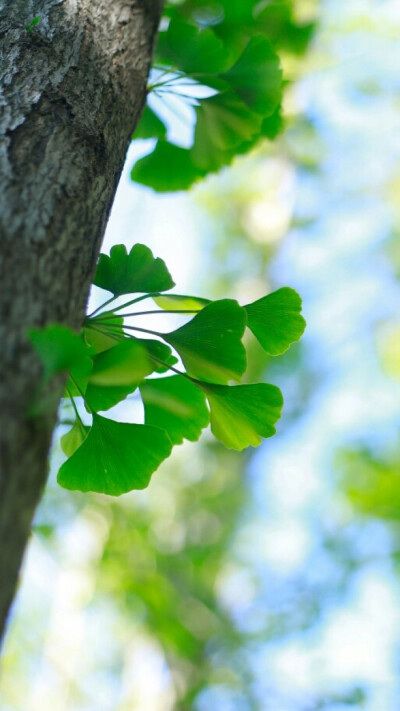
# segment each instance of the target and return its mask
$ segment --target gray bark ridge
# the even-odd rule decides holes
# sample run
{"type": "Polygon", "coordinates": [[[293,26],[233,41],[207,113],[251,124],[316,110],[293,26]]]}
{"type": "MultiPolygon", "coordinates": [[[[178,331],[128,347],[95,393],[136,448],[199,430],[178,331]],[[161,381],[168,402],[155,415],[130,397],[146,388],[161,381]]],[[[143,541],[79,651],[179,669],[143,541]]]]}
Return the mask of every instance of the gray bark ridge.
{"type": "Polygon", "coordinates": [[[47,477],[47,457],[62,387],[61,380],[54,382],[42,401],[41,411],[33,406],[40,394],[41,380],[40,366],[27,339],[28,327],[60,322],[78,330],[83,321],[88,294],[105,226],[132,133],[144,104],[153,45],[161,10],[161,0],[0,0],[0,441],[0,640],[15,591],[19,569],[29,535],[32,519],[47,477]]]}

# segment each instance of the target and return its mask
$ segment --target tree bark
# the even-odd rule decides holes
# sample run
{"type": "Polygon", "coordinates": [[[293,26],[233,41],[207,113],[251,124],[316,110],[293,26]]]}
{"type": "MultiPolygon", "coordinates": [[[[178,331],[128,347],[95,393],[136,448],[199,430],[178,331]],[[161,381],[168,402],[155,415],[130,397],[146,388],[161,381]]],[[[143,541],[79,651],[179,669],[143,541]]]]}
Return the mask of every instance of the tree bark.
{"type": "Polygon", "coordinates": [[[27,340],[27,328],[58,322],[79,330],[83,320],[88,293],[105,226],[132,133],[145,102],[147,78],[162,0],[0,0],[0,487],[0,640],[15,591],[21,562],[28,539],[33,515],[46,481],[48,453],[63,382],[54,382],[38,408],[41,378],[40,366],[27,340]]]}

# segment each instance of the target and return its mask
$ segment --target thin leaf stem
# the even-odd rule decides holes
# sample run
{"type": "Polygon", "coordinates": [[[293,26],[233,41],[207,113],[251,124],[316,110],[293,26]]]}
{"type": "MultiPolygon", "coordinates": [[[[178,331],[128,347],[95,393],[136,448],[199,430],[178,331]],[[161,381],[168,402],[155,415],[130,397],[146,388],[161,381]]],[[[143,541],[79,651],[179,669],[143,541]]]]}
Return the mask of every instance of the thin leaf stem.
{"type": "MultiPolygon", "coordinates": [[[[180,314],[199,313],[200,309],[189,309],[185,310],[171,309],[162,309],[160,310],[151,310],[139,312],[134,312],[121,314],[122,317],[130,317],[146,315],[151,314],[167,314],[171,313],[180,314]]],[[[105,316],[95,320],[101,323],[105,322],[114,318],[114,315],[105,316]]]]}
{"type": "Polygon", "coordinates": [[[71,380],[72,380],[80,395],[84,401],[87,408],[92,416],[95,414],[86,399],[82,391],[75,378],[71,375],[70,374],[71,380]]]}
{"type": "MultiPolygon", "coordinates": [[[[80,415],[76,406],[76,404],[74,398],[71,393],[71,392],[67,385],[66,390],[71,401],[75,414],[76,417],[82,427],[84,426],[80,415]]],[[[74,380],[75,386],[76,384],[74,380]]]]}
{"type": "Polygon", "coordinates": [[[148,298],[151,298],[156,297],[161,295],[160,292],[153,292],[155,293],[151,293],[145,294],[132,300],[131,300],[125,304],[119,306],[114,309],[114,313],[121,310],[122,309],[132,305],[148,298]]]}
{"type": "Polygon", "coordinates": [[[102,309],[118,297],[114,295],[115,296],[113,296],[98,307],[90,314],[86,317],[88,318],[91,318],[102,309]]]}

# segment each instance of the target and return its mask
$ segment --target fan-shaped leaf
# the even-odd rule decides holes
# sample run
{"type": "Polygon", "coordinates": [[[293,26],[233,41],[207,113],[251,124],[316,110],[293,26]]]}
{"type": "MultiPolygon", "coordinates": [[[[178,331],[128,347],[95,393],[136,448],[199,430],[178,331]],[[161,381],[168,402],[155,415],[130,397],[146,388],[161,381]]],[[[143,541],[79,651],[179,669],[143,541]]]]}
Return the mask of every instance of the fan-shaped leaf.
{"type": "Polygon", "coordinates": [[[103,386],[137,386],[143,379],[146,376],[153,372],[153,367],[146,350],[136,339],[127,338],[115,346],[96,355],[93,360],[93,369],[89,379],[91,384],[103,386]]]}
{"type": "Polygon", "coordinates": [[[125,245],[116,245],[110,249],[110,257],[101,253],[94,281],[94,284],[111,292],[116,296],[138,292],[156,292],[168,290],[173,287],[174,283],[163,260],[154,257],[150,249],[143,244],[135,244],[128,255],[125,245]]]}
{"type": "MultiPolygon", "coordinates": [[[[204,176],[204,172],[194,165],[190,151],[160,139],[152,152],[136,162],[131,172],[131,176],[132,180],[152,188],[156,191],[162,192],[186,190],[198,179],[204,176]]],[[[154,289],[154,291],[161,290],[163,289],[154,289]]]]}
{"type": "Polygon", "coordinates": [[[148,358],[152,365],[152,370],[158,373],[162,373],[167,371],[169,367],[177,363],[178,359],[173,355],[171,349],[165,344],[153,339],[134,339],[146,350],[148,358]]]}
{"type": "Polygon", "coordinates": [[[283,400],[281,392],[278,387],[268,384],[257,384],[233,386],[218,386],[197,382],[198,386],[205,392],[210,405],[211,429],[215,437],[219,440],[228,448],[241,450],[249,446],[257,447],[263,438],[269,437],[275,434],[275,424],[280,417],[283,400]]]}
{"type": "Polygon", "coordinates": [[[209,414],[204,395],[192,382],[182,376],[176,375],[171,377],[146,380],[140,387],[145,410],[145,423],[164,429],[174,444],[179,444],[185,439],[193,441],[198,439],[202,430],[209,422],[209,414]]]}
{"type": "Polygon", "coordinates": [[[251,109],[264,116],[271,115],[281,101],[282,75],[278,56],[274,51],[269,41],[262,34],[251,38],[243,52],[233,67],[221,75],[231,87],[251,109]]]}
{"type": "Polygon", "coordinates": [[[90,427],[85,425],[78,419],[76,419],[72,428],[65,434],[61,438],[61,447],[66,456],[70,457],[81,445],[84,441],[90,430],[90,427]]]}
{"type": "Polygon", "coordinates": [[[246,367],[246,354],[245,349],[241,341],[246,323],[246,314],[236,301],[227,299],[210,303],[189,322],[173,332],[163,335],[163,338],[177,350],[189,374],[193,377],[216,383],[225,383],[232,379],[239,380],[246,367]]]}
{"type": "Polygon", "coordinates": [[[165,138],[167,131],[166,125],[164,123],[154,111],[147,105],[146,106],[141,117],[138,125],[134,133],[133,138],[136,139],[165,138]]]}
{"type": "Polygon", "coordinates": [[[188,296],[184,295],[169,294],[167,295],[160,295],[152,298],[160,308],[167,310],[185,311],[186,310],[201,310],[211,302],[207,299],[199,297],[188,296]]]}
{"type": "Polygon", "coordinates": [[[89,355],[90,352],[83,341],[82,337],[64,325],[54,324],[41,329],[30,329],[29,334],[30,339],[39,357],[43,367],[43,374],[46,381],[50,379],[54,374],[64,371],[68,371],[77,378],[86,376],[90,371],[92,367],[92,361],[89,355]]]}
{"type": "Polygon", "coordinates": [[[224,71],[228,65],[230,53],[224,44],[214,33],[211,29],[198,30],[196,27],[178,19],[171,19],[167,31],[160,33],[156,54],[162,61],[176,67],[187,74],[208,73],[214,74],[224,71]]]}
{"type": "Polygon", "coordinates": [[[171,452],[172,445],[166,433],[158,428],[146,425],[121,423],[110,420],[99,415],[94,415],[93,424],[84,442],[62,466],[58,474],[58,481],[64,488],[83,491],[93,491],[116,496],[134,489],[143,489],[148,485],[151,475],[171,452]]]}
{"type": "Polygon", "coordinates": [[[238,146],[251,140],[260,133],[262,117],[253,112],[234,93],[230,92],[216,95],[199,101],[195,111],[197,120],[195,129],[194,144],[191,150],[193,160],[200,169],[208,171],[216,170],[228,162],[238,146]]]}
{"type": "Polygon", "coordinates": [[[85,340],[95,353],[99,353],[115,346],[118,341],[124,338],[123,325],[123,318],[117,314],[108,311],[100,314],[96,317],[87,317],[85,321],[85,326],[83,331],[85,340]]]}
{"type": "Polygon", "coordinates": [[[304,331],[306,323],[301,314],[302,301],[297,292],[289,287],[284,287],[244,307],[247,313],[248,320],[247,324],[266,352],[274,356],[284,353],[292,343],[299,340],[304,331]]]}

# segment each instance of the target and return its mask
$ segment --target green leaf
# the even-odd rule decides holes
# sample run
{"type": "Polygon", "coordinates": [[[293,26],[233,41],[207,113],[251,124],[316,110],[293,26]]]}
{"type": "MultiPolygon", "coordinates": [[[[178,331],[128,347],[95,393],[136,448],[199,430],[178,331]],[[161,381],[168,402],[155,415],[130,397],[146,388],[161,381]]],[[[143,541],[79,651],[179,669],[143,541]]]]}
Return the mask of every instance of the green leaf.
{"type": "Polygon", "coordinates": [[[140,390],[145,408],[145,423],[165,429],[173,444],[181,444],[184,438],[193,441],[198,440],[202,429],[209,424],[209,414],[204,395],[193,383],[183,376],[176,375],[171,377],[147,380],[140,386],[140,390]]]}
{"type": "Polygon", "coordinates": [[[225,92],[199,101],[195,110],[197,119],[194,138],[194,144],[191,150],[194,163],[201,169],[207,171],[216,170],[223,165],[229,163],[237,147],[245,142],[251,141],[260,133],[262,117],[251,111],[235,94],[225,92]]]}
{"type": "Polygon", "coordinates": [[[232,379],[239,380],[246,367],[246,351],[241,341],[246,323],[246,313],[235,300],[226,299],[210,303],[191,320],[180,328],[168,334],[164,334],[163,338],[175,348],[181,357],[189,375],[197,378],[216,383],[225,383],[232,379]]]}
{"type": "Polygon", "coordinates": [[[126,386],[102,386],[89,383],[84,394],[85,396],[85,403],[89,412],[94,412],[105,411],[109,409],[125,399],[129,395],[137,388],[137,384],[126,386]]]}
{"type": "Polygon", "coordinates": [[[163,260],[159,258],[155,258],[149,248],[141,244],[135,244],[128,254],[125,245],[116,245],[111,248],[110,256],[101,254],[99,260],[95,277],[94,284],[111,292],[116,296],[139,292],[148,293],[168,290],[173,287],[174,283],[163,260]]]}
{"type": "Polygon", "coordinates": [[[154,111],[147,105],[146,106],[142,114],[138,125],[134,132],[133,139],[165,138],[167,131],[166,125],[164,123],[154,111]]]}
{"type": "Polygon", "coordinates": [[[156,54],[163,62],[174,66],[187,74],[210,73],[214,74],[224,71],[228,65],[230,53],[223,43],[214,33],[211,29],[198,30],[196,27],[178,19],[172,19],[169,24],[167,31],[160,33],[156,54]]]}
{"type": "Polygon", "coordinates": [[[45,381],[49,380],[54,374],[64,371],[69,371],[74,377],[79,378],[88,374],[92,367],[92,361],[88,354],[88,350],[81,336],[77,334],[66,326],[55,324],[42,329],[33,328],[29,330],[29,337],[41,361],[43,368],[45,381]]]}
{"type": "Polygon", "coordinates": [[[91,491],[117,496],[134,489],[144,489],[148,484],[152,474],[164,459],[169,456],[172,446],[167,434],[158,428],[146,425],[119,423],[95,414],[93,418],[93,424],[84,442],[61,467],[58,474],[58,483],[65,488],[84,492],[91,491]]]}
{"type": "Polygon", "coordinates": [[[284,122],[282,115],[282,109],[280,104],[275,111],[269,116],[263,119],[261,127],[261,135],[264,136],[270,140],[274,140],[283,130],[284,122]]]}
{"type": "Polygon", "coordinates": [[[95,353],[99,353],[116,345],[118,341],[125,337],[123,329],[123,317],[113,313],[111,310],[100,314],[96,317],[92,318],[87,317],[85,321],[85,326],[83,330],[85,342],[93,349],[95,353]],[[107,317],[107,321],[100,322],[103,317],[107,317]]]}
{"type": "Polygon", "coordinates": [[[209,299],[184,295],[169,294],[167,295],[161,295],[153,297],[154,302],[161,308],[165,310],[183,311],[188,310],[201,310],[210,303],[211,303],[209,299]]]}
{"type": "Polygon", "coordinates": [[[78,419],[76,419],[72,428],[65,434],[61,438],[61,447],[66,456],[70,457],[81,445],[84,441],[90,430],[90,426],[86,426],[78,419]]]}
{"type": "Polygon", "coordinates": [[[190,151],[160,139],[152,152],[136,162],[131,172],[131,180],[147,186],[158,192],[178,191],[188,189],[195,181],[204,176],[204,172],[194,165],[192,159],[190,151]]]}
{"type": "Polygon", "coordinates": [[[210,405],[211,429],[215,437],[228,448],[240,451],[249,446],[257,447],[263,438],[269,437],[275,434],[275,424],[280,417],[283,400],[281,392],[278,387],[268,384],[257,384],[233,386],[219,386],[197,382],[198,386],[205,392],[210,405]]]}
{"type": "Polygon", "coordinates": [[[136,339],[127,338],[115,346],[96,355],[93,360],[93,369],[89,381],[91,384],[108,387],[113,386],[136,386],[148,375],[154,371],[146,350],[142,346],[136,339]]]}
{"type": "Polygon", "coordinates": [[[177,363],[178,359],[173,355],[171,349],[165,344],[153,339],[134,339],[146,350],[148,358],[152,365],[152,371],[159,373],[163,373],[167,371],[169,367],[177,363]]]}
{"type": "Polygon", "coordinates": [[[245,306],[248,319],[247,324],[266,352],[274,356],[284,353],[292,343],[299,340],[304,331],[306,323],[301,314],[302,301],[298,293],[289,287],[284,287],[252,303],[245,306]]]}
{"type": "Polygon", "coordinates": [[[227,81],[231,87],[251,109],[264,116],[272,114],[280,102],[282,89],[282,75],[278,56],[274,51],[269,41],[262,34],[252,37],[238,60],[231,69],[221,75],[223,79],[227,81]]]}

